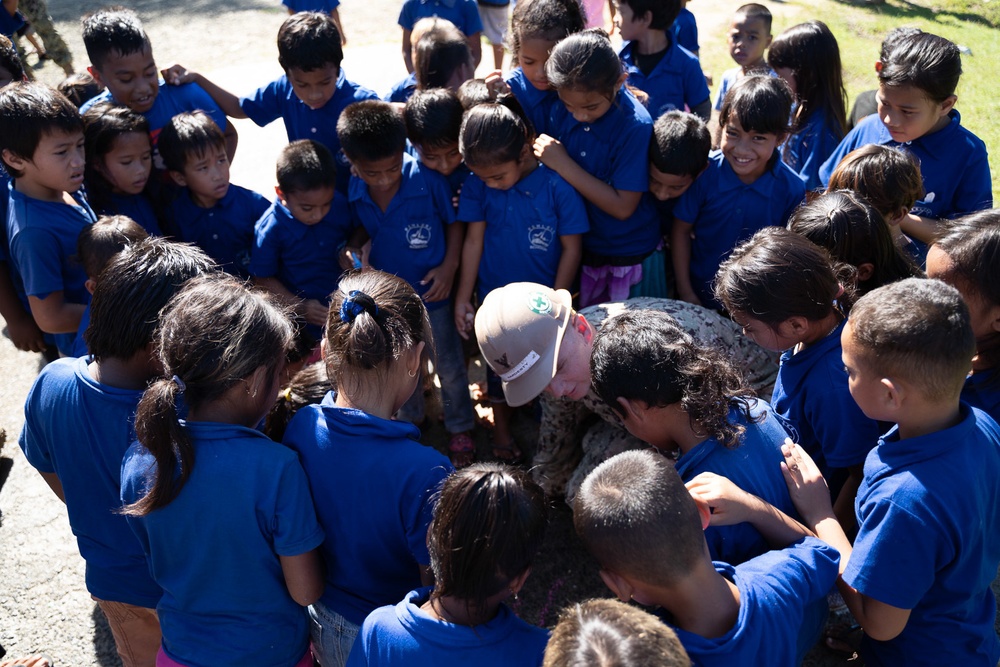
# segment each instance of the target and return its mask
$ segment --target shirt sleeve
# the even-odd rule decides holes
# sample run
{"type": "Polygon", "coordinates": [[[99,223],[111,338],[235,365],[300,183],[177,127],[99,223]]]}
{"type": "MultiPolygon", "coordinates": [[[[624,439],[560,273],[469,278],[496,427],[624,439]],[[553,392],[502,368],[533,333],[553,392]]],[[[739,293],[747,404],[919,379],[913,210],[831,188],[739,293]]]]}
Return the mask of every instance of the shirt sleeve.
{"type": "MultiPolygon", "coordinates": [[[[407,540],[411,554],[419,565],[424,566],[430,564],[430,559],[426,539],[427,531],[433,516],[434,507],[436,502],[435,498],[444,480],[452,470],[450,465],[439,465],[429,469],[427,475],[423,477],[425,481],[424,488],[420,489],[407,520],[406,531],[407,540]]],[[[421,460],[417,465],[425,463],[421,460]]]]}
{"type": "Polygon", "coordinates": [[[408,0],[403,3],[398,20],[398,24],[405,30],[412,30],[415,21],[414,10],[415,4],[414,0],[408,0]]]}
{"type": "Polygon", "coordinates": [[[621,141],[612,147],[613,170],[609,179],[609,184],[618,190],[634,192],[644,192],[648,191],[649,167],[645,157],[648,153],[650,140],[652,135],[652,123],[644,123],[636,120],[631,127],[627,128],[621,141]],[[636,156],[643,156],[643,159],[635,159],[636,156]]]}
{"type": "Polygon", "coordinates": [[[255,227],[255,233],[254,246],[250,257],[249,271],[252,276],[259,278],[267,278],[276,276],[278,272],[280,249],[280,234],[274,220],[268,217],[260,220],[255,227]]]}
{"type": "Polygon", "coordinates": [[[978,211],[992,208],[993,202],[991,176],[987,153],[984,146],[977,144],[976,150],[966,163],[954,195],[951,210],[946,212],[946,216],[951,218],[978,211]]]}
{"type": "Polygon", "coordinates": [[[692,56],[691,59],[687,64],[684,75],[684,100],[686,105],[692,109],[710,99],[710,92],[705,77],[698,60],[692,56]]]}
{"type": "Polygon", "coordinates": [[[562,236],[588,233],[589,229],[589,220],[583,198],[574,188],[559,177],[554,183],[555,193],[555,212],[557,219],[557,235],[562,236]]]}
{"type": "Polygon", "coordinates": [[[826,187],[829,183],[830,177],[843,158],[860,144],[858,138],[859,132],[864,126],[863,122],[849,132],[844,138],[826,161],[820,166],[818,174],[823,187],[826,187]]]}
{"type": "Polygon", "coordinates": [[[62,274],[62,260],[59,249],[61,245],[45,231],[36,227],[28,227],[20,231],[11,242],[10,252],[23,283],[26,295],[43,299],[55,292],[63,291],[65,286],[62,274]]]}
{"type": "Polygon", "coordinates": [[[461,3],[464,27],[463,32],[466,36],[470,36],[483,32],[483,26],[476,0],[459,0],[461,3]]]}
{"type": "Polygon", "coordinates": [[[44,370],[36,379],[28,395],[24,408],[24,425],[19,440],[19,444],[28,462],[41,473],[56,473],[55,467],[46,434],[45,423],[55,417],[46,410],[44,403],[45,383],[47,375],[44,370]]]}
{"type": "Polygon", "coordinates": [[[485,221],[485,213],[483,204],[485,193],[485,185],[476,175],[472,174],[465,181],[460,195],[457,219],[463,222],[480,222],[485,221]]]}
{"type": "Polygon", "coordinates": [[[280,89],[282,80],[278,79],[260,88],[251,95],[241,98],[240,106],[244,113],[258,126],[262,127],[282,116],[281,100],[284,96],[280,89]]]}

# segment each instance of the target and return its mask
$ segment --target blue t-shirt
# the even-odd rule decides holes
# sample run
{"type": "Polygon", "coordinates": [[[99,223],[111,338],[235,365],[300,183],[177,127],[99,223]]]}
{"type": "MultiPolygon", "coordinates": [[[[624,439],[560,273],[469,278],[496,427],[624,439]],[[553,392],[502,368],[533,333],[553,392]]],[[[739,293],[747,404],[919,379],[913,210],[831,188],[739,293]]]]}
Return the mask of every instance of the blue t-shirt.
{"type": "Polygon", "coordinates": [[[648,75],[644,74],[639,68],[636,62],[636,41],[626,42],[619,54],[628,75],[628,83],[650,95],[647,106],[650,115],[654,120],[667,111],[692,109],[709,99],[709,90],[698,59],[689,51],[671,39],[665,54],[648,75]]]}
{"type": "Polygon", "coordinates": [[[346,195],[350,178],[350,165],[341,151],[341,145],[335,128],[343,109],[354,102],[379,98],[375,92],[345,78],[344,69],[340,68],[335,92],[329,101],[320,109],[312,109],[296,95],[286,74],[240,100],[241,109],[256,124],[262,127],[279,118],[283,119],[289,143],[301,139],[312,139],[326,146],[337,160],[337,190],[346,195]]]}
{"type": "Polygon", "coordinates": [[[797,173],[804,182],[807,191],[821,189],[825,186],[819,176],[820,167],[837,148],[843,136],[836,128],[836,120],[827,116],[823,110],[816,110],[798,133],[789,135],[781,150],[783,161],[797,173]]]}
{"type": "Polygon", "coordinates": [[[419,566],[430,564],[425,535],[433,513],[434,496],[444,478],[454,469],[446,457],[418,442],[419,428],[407,422],[380,419],[358,410],[336,407],[333,391],[320,404],[303,407],[288,424],[283,443],[299,454],[309,479],[319,519],[328,536],[321,549],[327,565],[323,603],[359,626],[369,613],[420,586],[419,566]]]}
{"type": "Polygon", "coordinates": [[[293,12],[312,11],[330,13],[340,5],[339,0],[282,0],[283,5],[293,12]]]}
{"type": "Polygon", "coordinates": [[[826,595],[833,586],[837,577],[840,557],[837,550],[818,539],[808,537],[782,550],[771,551],[735,567],[719,562],[715,563],[716,570],[736,585],[740,595],[739,613],[734,627],[724,635],[710,639],[674,627],[678,637],[694,664],[700,667],[731,667],[735,665],[766,665],[770,667],[797,667],[802,664],[805,654],[817,641],[824,626],[827,615],[826,595]]]}
{"type": "Polygon", "coordinates": [[[25,20],[22,14],[18,10],[11,14],[4,9],[0,13],[0,33],[6,36],[13,41],[17,38],[13,35],[25,25],[25,20]]]}
{"type": "Polygon", "coordinates": [[[678,44],[689,51],[693,54],[697,54],[700,50],[698,39],[698,30],[696,20],[694,15],[690,10],[685,7],[680,12],[672,27],[673,34],[678,44]]]}
{"type": "Polygon", "coordinates": [[[145,229],[152,236],[161,236],[162,232],[156,213],[150,200],[143,194],[132,195],[111,193],[111,206],[106,209],[95,211],[101,215],[123,215],[128,217],[145,229]]]}
{"type": "Polygon", "coordinates": [[[347,662],[347,667],[437,667],[443,665],[475,665],[479,667],[540,666],[549,635],[547,630],[531,625],[520,619],[505,605],[501,604],[496,617],[486,623],[472,627],[457,625],[436,619],[419,609],[430,597],[431,587],[412,591],[398,604],[381,607],[372,612],[364,622],[347,662]]]}
{"type": "MultiPolygon", "coordinates": [[[[578,123],[562,103],[552,105],[549,123],[555,138],[562,142],[570,157],[588,173],[618,190],[645,193],[648,189],[648,153],[653,121],[647,111],[623,85],[608,111],[593,123],[578,123]]],[[[627,220],[620,220],[605,212],[589,201],[585,202],[591,229],[583,238],[584,251],[606,257],[644,257],[654,251],[660,242],[659,227],[655,209],[649,197],[643,196],[635,212],[627,220]]]]}
{"type": "Polygon", "coordinates": [[[990,588],[1000,562],[1000,427],[985,413],[962,403],[960,424],[947,429],[911,439],[900,439],[897,427],[889,431],[868,456],[856,501],[859,532],[843,576],[846,583],[873,599],[911,612],[903,631],[891,641],[879,642],[866,636],[860,648],[867,666],[976,665],[994,667],[1000,659],[1000,643],[994,630],[996,603],[990,588]]]}
{"type": "Polygon", "coordinates": [[[120,509],[120,473],[122,458],[135,438],[134,414],[143,391],[122,389],[98,383],[88,372],[88,357],[59,359],[45,366],[36,379],[25,402],[25,420],[19,443],[29,463],[42,473],[55,473],[62,485],[70,524],[86,566],[87,590],[98,599],[154,608],[163,593],[150,575],[142,548],[123,516],[116,511],[120,509]]]}
{"type": "Polygon", "coordinates": [[[416,74],[412,72],[405,77],[394,84],[390,90],[384,97],[384,101],[395,103],[406,103],[416,90],[417,86],[416,74]]]}
{"type": "MultiPolygon", "coordinates": [[[[438,266],[444,261],[446,250],[446,226],[456,221],[450,186],[442,175],[423,166],[418,160],[404,153],[402,165],[402,183],[384,212],[370,197],[367,184],[357,176],[351,176],[349,200],[354,223],[363,225],[371,238],[370,264],[375,268],[394,274],[408,281],[417,293],[423,296],[431,286],[419,284],[429,270],[438,266]]],[[[446,300],[427,303],[429,309],[446,306],[450,301],[446,300]]]]}
{"type": "MultiPolygon", "coordinates": [[[[728,70],[723,73],[720,82],[720,86],[716,98],[714,106],[714,111],[721,111],[722,106],[725,96],[730,88],[743,76],[741,65],[728,70]]],[[[760,71],[755,73],[766,74],[773,77],[777,77],[776,73],[765,65],[760,71]]]]}
{"type": "MultiPolygon", "coordinates": [[[[90,323],[90,304],[87,304],[82,316],[80,324],[78,327],[76,335],[73,341],[71,350],[70,357],[81,357],[89,354],[89,350],[85,341],[84,334],[90,323]]],[[[129,442],[134,441],[134,436],[129,442]]]]}
{"type": "MultiPolygon", "coordinates": [[[[737,408],[731,408],[729,422],[743,425],[746,429],[737,448],[728,448],[714,438],[707,439],[688,452],[681,455],[676,464],[676,471],[686,483],[701,473],[710,472],[726,477],[742,489],[764,500],[793,518],[798,518],[780,467],[783,457],[780,448],[788,434],[766,401],[751,399],[751,415],[760,421],[747,420],[737,408]]],[[[712,559],[736,565],[769,551],[770,547],[762,535],[748,522],[729,526],[709,527],[704,530],[712,559]]]]}
{"type": "MultiPolygon", "coordinates": [[[[306,610],[290,597],[278,556],[298,556],[321,545],[324,534],[317,521],[306,477],[295,453],[254,430],[233,424],[181,421],[195,452],[195,462],[186,483],[171,503],[142,517],[128,517],[129,524],[145,549],[152,577],[164,590],[157,608],[163,636],[163,649],[169,658],[191,667],[251,664],[293,667],[309,648],[306,610]]],[[[129,448],[121,464],[121,500],[130,504],[144,497],[156,472],[156,460],[139,442],[129,448]]]]}
{"type": "Polygon", "coordinates": [[[249,276],[248,268],[254,241],[254,226],[272,204],[260,194],[231,183],[226,195],[210,209],[200,207],[193,201],[187,188],[180,188],[170,205],[166,232],[177,241],[194,243],[215,261],[225,271],[244,278],[249,276]]]}
{"type": "Polygon", "coordinates": [[[1000,420],[1000,376],[995,368],[972,373],[967,379],[962,392],[962,400],[990,415],[995,420],[1000,420]]]}
{"type": "Polygon", "coordinates": [[[513,282],[533,282],[553,287],[562,253],[560,237],[587,233],[588,224],[583,200],[573,187],[554,171],[539,163],[537,168],[506,191],[490,188],[473,174],[463,188],[457,217],[464,222],[486,222],[482,255],[479,263],[477,292],[481,301],[492,290],[513,282]]]}
{"type": "Polygon", "coordinates": [[[515,67],[505,80],[534,128],[536,135],[547,134],[553,134],[549,125],[551,113],[554,106],[562,104],[555,89],[539,90],[530,83],[520,67],[515,67]]]}
{"type": "Polygon", "coordinates": [[[398,24],[405,30],[412,30],[414,24],[421,18],[438,17],[450,20],[465,36],[472,36],[482,32],[483,26],[479,15],[477,2],[473,0],[404,0],[398,20],[398,24]]]}
{"type": "Polygon", "coordinates": [[[803,182],[794,171],[782,162],[775,152],[773,165],[751,184],[743,184],[720,150],[709,155],[708,167],[678,199],[674,212],[676,219],[694,226],[695,237],[691,245],[690,272],[692,287],[703,304],[711,308],[721,309],[721,305],[715,299],[711,286],[720,265],[738,245],[766,226],[784,226],[792,213],[803,199],[805,191],[803,182]]]}
{"type": "Polygon", "coordinates": [[[841,333],[846,323],[846,319],[827,336],[794,355],[791,349],[783,352],[771,402],[775,412],[784,420],[793,440],[802,446],[818,464],[825,476],[832,470],[863,464],[869,451],[877,444],[880,432],[877,422],[865,416],[850,394],[847,375],[842,358],[841,333]]]}
{"type": "Polygon", "coordinates": [[[887,129],[876,114],[864,118],[844,139],[820,169],[819,175],[824,185],[828,183],[832,173],[843,157],[855,149],[871,144],[900,147],[918,157],[925,190],[925,196],[916,202],[911,212],[917,215],[934,218],[954,218],[964,214],[991,208],[993,204],[991,177],[986,147],[983,141],[961,125],[959,111],[953,110],[949,113],[950,121],[943,129],[903,144],[893,141],[887,129]]]}

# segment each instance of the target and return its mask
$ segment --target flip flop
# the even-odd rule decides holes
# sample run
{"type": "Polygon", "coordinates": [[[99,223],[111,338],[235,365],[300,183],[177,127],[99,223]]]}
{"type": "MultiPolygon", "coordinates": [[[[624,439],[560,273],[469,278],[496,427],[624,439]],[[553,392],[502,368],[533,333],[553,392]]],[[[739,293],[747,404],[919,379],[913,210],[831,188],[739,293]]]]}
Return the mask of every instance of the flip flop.
{"type": "Polygon", "coordinates": [[[464,432],[462,433],[454,434],[450,437],[448,445],[449,457],[453,466],[457,469],[466,467],[472,464],[475,459],[475,445],[472,439],[468,433],[464,432]]]}

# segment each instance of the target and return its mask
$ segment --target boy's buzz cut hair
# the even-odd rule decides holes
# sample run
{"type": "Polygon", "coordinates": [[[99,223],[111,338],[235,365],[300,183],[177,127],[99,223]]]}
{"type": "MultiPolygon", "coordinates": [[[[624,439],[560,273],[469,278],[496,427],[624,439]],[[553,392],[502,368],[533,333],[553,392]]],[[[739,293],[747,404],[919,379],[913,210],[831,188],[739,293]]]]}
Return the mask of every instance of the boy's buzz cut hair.
{"type": "Polygon", "coordinates": [[[90,279],[95,279],[115,255],[122,251],[126,246],[143,240],[149,236],[148,232],[132,219],[122,214],[112,216],[102,216],[94,223],[85,227],[80,233],[77,240],[77,259],[90,279]]]}
{"type": "Polygon", "coordinates": [[[226,144],[225,137],[214,120],[201,110],[190,112],[183,112],[174,116],[163,127],[159,134],[157,148],[168,171],[183,173],[190,156],[201,157],[210,150],[220,148],[225,150],[226,144]]]}
{"type": "Polygon", "coordinates": [[[304,139],[291,142],[283,148],[277,160],[276,175],[278,186],[284,195],[326,188],[334,188],[336,177],[336,164],[332,154],[324,145],[312,140],[304,139]]]}
{"type": "Polygon", "coordinates": [[[650,450],[632,450],[615,456],[605,461],[586,477],[575,498],[573,515],[575,528],[589,552],[597,559],[603,569],[651,585],[666,587],[674,585],[690,573],[699,560],[708,556],[701,520],[695,503],[673,465],[662,455],[650,450]]]}
{"type": "Polygon", "coordinates": [[[620,4],[625,4],[632,10],[635,20],[641,20],[647,12],[651,14],[650,30],[669,30],[676,20],[682,8],[682,0],[619,0],[620,4]]]}
{"type": "Polygon", "coordinates": [[[343,152],[350,161],[373,161],[385,159],[404,153],[406,145],[406,128],[400,113],[389,103],[377,100],[366,100],[351,104],[345,108],[337,122],[337,131],[343,152]]]}
{"type": "Polygon", "coordinates": [[[711,137],[705,122],[696,115],[672,109],[655,120],[649,151],[649,159],[653,166],[662,173],[695,178],[706,168],[711,147],[711,137]]]}
{"type": "Polygon", "coordinates": [[[131,9],[121,6],[111,6],[87,15],[82,19],[83,41],[92,66],[99,71],[103,70],[108,55],[130,55],[150,48],[150,42],[137,13],[131,9]]]}
{"type": "MultiPolygon", "coordinates": [[[[61,93],[43,84],[24,82],[15,82],[0,90],[0,156],[5,150],[25,160],[32,160],[36,150],[43,137],[54,132],[83,135],[83,120],[76,106],[61,93]]],[[[3,165],[12,177],[17,178],[23,175],[19,170],[13,168],[6,159],[2,159],[3,165]]]]}
{"type": "Polygon", "coordinates": [[[750,3],[740,6],[733,15],[737,17],[742,16],[746,20],[751,20],[758,19],[763,21],[766,27],[767,33],[770,34],[772,27],[772,13],[764,6],[757,3],[750,3]]]}
{"type": "Polygon", "coordinates": [[[0,35],[0,67],[8,71],[12,77],[12,81],[21,81],[25,79],[25,72],[19,55],[12,41],[4,35],[0,35]]]}
{"type": "Polygon", "coordinates": [[[335,22],[329,14],[320,12],[299,12],[286,19],[279,29],[277,40],[279,63],[287,75],[292,68],[308,72],[332,65],[339,69],[344,56],[340,33],[335,22]]]}
{"type": "Polygon", "coordinates": [[[969,310],[958,290],[940,280],[909,278],[876,289],[859,299],[852,309],[849,320],[851,341],[861,350],[861,363],[875,375],[885,378],[897,378],[917,388],[928,400],[941,401],[957,399],[960,395],[976,351],[976,340],[971,326],[969,310]]]}
{"type": "Polygon", "coordinates": [[[405,105],[403,114],[407,135],[411,143],[418,147],[439,148],[458,143],[464,110],[462,103],[454,92],[444,87],[415,91],[405,105]]]}

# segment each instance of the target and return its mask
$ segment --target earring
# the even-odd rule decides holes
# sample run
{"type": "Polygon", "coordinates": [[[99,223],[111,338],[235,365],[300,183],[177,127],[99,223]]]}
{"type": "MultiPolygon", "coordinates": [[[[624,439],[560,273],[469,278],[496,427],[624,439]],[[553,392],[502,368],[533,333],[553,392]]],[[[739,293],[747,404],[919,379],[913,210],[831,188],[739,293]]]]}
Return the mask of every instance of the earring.
{"type": "Polygon", "coordinates": [[[408,371],[408,375],[411,379],[412,378],[416,377],[416,372],[415,370],[412,370],[408,371]]]}
{"type": "Polygon", "coordinates": [[[519,600],[518,599],[518,593],[511,588],[508,588],[509,593],[510,593],[514,600],[515,601],[519,600]]]}

